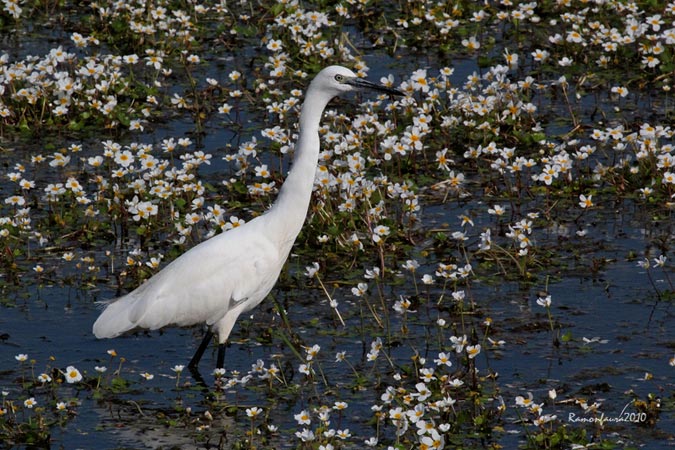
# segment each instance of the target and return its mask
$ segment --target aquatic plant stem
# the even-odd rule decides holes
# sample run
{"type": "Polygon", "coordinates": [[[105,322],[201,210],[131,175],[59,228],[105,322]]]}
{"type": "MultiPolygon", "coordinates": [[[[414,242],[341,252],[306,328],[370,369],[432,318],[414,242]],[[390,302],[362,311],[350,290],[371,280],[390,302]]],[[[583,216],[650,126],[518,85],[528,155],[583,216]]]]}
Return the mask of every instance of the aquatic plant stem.
{"type": "MultiPolygon", "coordinates": [[[[329,300],[329,304],[332,304],[334,300],[333,299],[331,295],[327,290],[325,286],[320,278],[317,273],[315,276],[321,288],[328,299],[329,300]]],[[[346,326],[344,321],[337,307],[333,307],[335,308],[332,308],[337,315],[338,318],[342,326],[344,327],[346,326]]]]}

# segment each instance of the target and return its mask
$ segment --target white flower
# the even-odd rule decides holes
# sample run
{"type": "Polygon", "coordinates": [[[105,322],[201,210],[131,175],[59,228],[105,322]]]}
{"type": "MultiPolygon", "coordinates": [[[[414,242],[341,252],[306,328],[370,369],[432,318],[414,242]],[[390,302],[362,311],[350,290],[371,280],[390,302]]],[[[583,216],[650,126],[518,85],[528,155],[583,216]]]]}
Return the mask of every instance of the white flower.
{"type": "Polygon", "coordinates": [[[68,383],[74,383],[78,382],[82,380],[82,376],[78,369],[77,369],[73,366],[68,366],[64,374],[68,383]]]}
{"type": "Polygon", "coordinates": [[[474,358],[479,354],[481,350],[481,345],[479,344],[475,344],[477,345],[468,345],[466,348],[469,360],[474,358]]]}
{"type": "Polygon", "coordinates": [[[378,441],[379,440],[375,437],[371,437],[365,441],[364,442],[365,445],[369,447],[374,447],[377,445],[378,441]]]}
{"type": "Polygon", "coordinates": [[[453,348],[455,349],[456,353],[461,353],[466,345],[468,344],[468,340],[466,334],[461,337],[451,336],[450,339],[453,348]]]}
{"type": "Polygon", "coordinates": [[[299,368],[298,369],[299,372],[307,376],[310,376],[313,371],[309,365],[305,364],[300,364],[299,368]]]}
{"type": "Polygon", "coordinates": [[[271,39],[267,44],[267,49],[272,51],[275,52],[281,51],[283,49],[283,45],[281,41],[282,40],[277,40],[271,39]]]}
{"type": "Polygon", "coordinates": [[[338,410],[343,410],[347,408],[348,406],[349,405],[345,402],[338,401],[334,403],[333,409],[338,410]]]}
{"type": "Polygon", "coordinates": [[[449,358],[449,355],[443,352],[442,352],[438,354],[438,358],[434,359],[434,361],[438,366],[444,365],[448,367],[449,367],[453,364],[452,363],[449,358]]]}
{"type": "Polygon", "coordinates": [[[402,266],[403,269],[413,272],[418,269],[420,265],[419,264],[416,260],[407,260],[402,266]]]}
{"type": "Polygon", "coordinates": [[[38,376],[38,380],[42,383],[47,383],[52,381],[52,379],[48,374],[44,373],[43,373],[38,376]]]}
{"type": "Polygon", "coordinates": [[[558,60],[558,64],[562,67],[567,67],[573,64],[573,60],[565,56],[562,59],[558,60]]]}
{"type": "Polygon", "coordinates": [[[256,407],[251,407],[253,408],[248,408],[246,409],[246,413],[249,418],[254,418],[258,416],[262,411],[260,408],[256,407]]]}
{"type": "Polygon", "coordinates": [[[320,346],[316,344],[311,347],[306,348],[306,360],[309,361],[313,360],[320,350],[320,346]]]}
{"type": "Polygon", "coordinates": [[[308,425],[311,423],[311,419],[308,411],[307,410],[303,410],[299,413],[294,415],[295,420],[296,420],[299,425],[308,425]]]}
{"type": "Polygon", "coordinates": [[[352,288],[352,294],[358,297],[359,297],[363,296],[366,292],[368,288],[367,284],[365,283],[358,283],[357,287],[352,288]]]}
{"type": "Polygon", "coordinates": [[[545,297],[539,297],[536,302],[538,305],[543,307],[548,308],[550,307],[552,302],[550,294],[545,297]]]}
{"type": "Polygon", "coordinates": [[[385,236],[389,235],[390,231],[390,228],[386,226],[382,225],[379,225],[374,228],[374,233],[380,236],[385,236]]]}
{"type": "Polygon", "coordinates": [[[432,393],[431,392],[427,387],[427,386],[424,382],[420,382],[415,385],[417,392],[417,393],[412,394],[416,396],[418,401],[423,403],[426,399],[430,397],[432,393]]]}
{"type": "Polygon", "coordinates": [[[595,205],[593,203],[592,200],[592,194],[587,197],[585,195],[581,194],[579,196],[579,206],[582,208],[589,208],[595,205]]]}
{"type": "Polygon", "coordinates": [[[365,272],[364,278],[369,279],[376,279],[380,277],[380,269],[377,267],[373,267],[373,269],[366,269],[365,272]]]}
{"type": "Polygon", "coordinates": [[[620,95],[621,97],[625,97],[629,94],[629,90],[626,88],[622,86],[614,86],[611,88],[611,92],[620,95]]]}
{"type": "Polygon", "coordinates": [[[305,274],[308,278],[313,278],[316,274],[318,272],[319,268],[320,267],[318,262],[314,262],[313,261],[312,266],[308,266],[304,269],[306,269],[305,274]]]}
{"type": "Polygon", "coordinates": [[[315,438],[314,432],[306,428],[301,431],[303,432],[296,432],[295,435],[304,442],[309,442],[314,440],[315,438]]]}
{"type": "Polygon", "coordinates": [[[488,214],[500,216],[504,214],[505,210],[506,209],[499,205],[494,205],[493,207],[488,209],[488,214]]]}

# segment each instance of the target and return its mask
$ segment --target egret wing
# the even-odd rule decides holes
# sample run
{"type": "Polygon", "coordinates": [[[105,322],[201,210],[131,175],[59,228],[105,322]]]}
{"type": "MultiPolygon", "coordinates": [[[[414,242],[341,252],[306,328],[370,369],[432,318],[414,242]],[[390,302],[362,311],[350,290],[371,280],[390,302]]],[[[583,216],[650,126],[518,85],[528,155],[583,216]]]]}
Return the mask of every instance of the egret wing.
{"type": "Polygon", "coordinates": [[[136,298],[129,312],[129,320],[137,327],[156,329],[172,324],[184,326],[205,322],[210,325],[218,321],[236,304],[243,302],[259,303],[270,291],[277,279],[283,263],[276,247],[263,236],[238,233],[235,229],[206,241],[185,253],[129,295],[136,298]]]}

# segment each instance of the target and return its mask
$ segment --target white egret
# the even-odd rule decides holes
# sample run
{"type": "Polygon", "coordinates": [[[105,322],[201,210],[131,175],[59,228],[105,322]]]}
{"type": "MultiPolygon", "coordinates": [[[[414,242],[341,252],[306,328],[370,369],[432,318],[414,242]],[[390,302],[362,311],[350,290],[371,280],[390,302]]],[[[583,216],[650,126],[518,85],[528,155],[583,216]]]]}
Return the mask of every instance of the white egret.
{"type": "Polygon", "coordinates": [[[320,148],[319,126],[324,109],[333,97],[355,90],[368,89],[392,95],[405,95],[398,90],[375,84],[359,78],[351,70],[338,66],[329,66],[318,73],[307,89],[299,120],[299,134],[292,167],[275,201],[269,210],[247,223],[202,242],[179,257],[133,291],[109,303],[93,325],[93,333],[98,338],[114,338],[128,331],[139,328],[154,330],[170,325],[186,326],[204,323],[209,327],[203,340],[189,364],[191,368],[196,367],[215,332],[219,343],[217,367],[223,368],[224,345],[239,315],[257,306],[273,288],[294,242],[304,223],[311,197],[320,148]]]}

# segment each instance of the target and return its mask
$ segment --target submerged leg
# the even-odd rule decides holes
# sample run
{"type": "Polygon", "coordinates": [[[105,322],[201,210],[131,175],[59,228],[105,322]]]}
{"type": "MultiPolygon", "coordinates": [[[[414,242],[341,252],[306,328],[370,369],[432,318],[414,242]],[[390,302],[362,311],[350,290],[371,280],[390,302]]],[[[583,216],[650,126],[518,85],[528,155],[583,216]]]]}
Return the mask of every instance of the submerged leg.
{"type": "Polygon", "coordinates": [[[224,356],[225,352],[226,344],[223,343],[218,345],[217,363],[216,366],[217,369],[222,369],[224,365],[224,356]]]}
{"type": "Polygon", "coordinates": [[[212,339],[214,334],[209,328],[205,334],[203,339],[191,360],[188,365],[189,368],[195,368],[197,367],[202,356],[212,339]]]}

